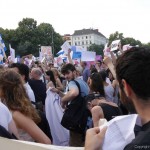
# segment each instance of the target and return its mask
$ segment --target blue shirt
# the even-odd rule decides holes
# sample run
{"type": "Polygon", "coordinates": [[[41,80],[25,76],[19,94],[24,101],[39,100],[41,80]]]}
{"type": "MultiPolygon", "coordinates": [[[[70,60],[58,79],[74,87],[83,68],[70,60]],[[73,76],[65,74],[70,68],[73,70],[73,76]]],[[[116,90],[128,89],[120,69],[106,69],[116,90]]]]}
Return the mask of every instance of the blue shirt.
{"type": "MultiPolygon", "coordinates": [[[[83,96],[83,97],[89,94],[89,87],[85,81],[79,78],[76,78],[78,79],[74,79],[79,83],[81,92],[81,96],[83,96]]],[[[74,88],[78,89],[78,88],[75,82],[74,81],[70,81],[68,85],[68,87],[69,89],[74,88]]]]}
{"type": "Polygon", "coordinates": [[[88,79],[88,78],[90,75],[90,69],[86,67],[83,71],[83,79],[86,83],[88,79]]]}

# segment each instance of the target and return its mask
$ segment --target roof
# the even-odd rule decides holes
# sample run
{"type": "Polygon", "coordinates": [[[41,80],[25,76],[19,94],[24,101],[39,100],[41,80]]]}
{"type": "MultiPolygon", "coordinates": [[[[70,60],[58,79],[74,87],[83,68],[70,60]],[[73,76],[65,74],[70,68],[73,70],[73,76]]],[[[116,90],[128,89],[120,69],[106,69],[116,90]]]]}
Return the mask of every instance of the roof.
{"type": "Polygon", "coordinates": [[[80,30],[75,30],[75,31],[72,36],[81,35],[94,34],[96,34],[105,38],[106,38],[103,34],[98,31],[98,29],[84,29],[80,30]]]}

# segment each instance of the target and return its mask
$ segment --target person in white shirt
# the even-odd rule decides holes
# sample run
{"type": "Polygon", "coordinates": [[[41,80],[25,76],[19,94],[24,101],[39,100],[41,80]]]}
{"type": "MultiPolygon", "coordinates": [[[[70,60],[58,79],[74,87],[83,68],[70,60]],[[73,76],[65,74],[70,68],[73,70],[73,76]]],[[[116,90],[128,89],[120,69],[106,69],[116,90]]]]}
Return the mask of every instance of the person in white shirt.
{"type": "Polygon", "coordinates": [[[29,99],[31,102],[35,103],[35,96],[33,91],[28,83],[29,75],[29,67],[27,65],[19,63],[15,63],[11,64],[10,68],[14,68],[15,71],[20,74],[23,80],[25,89],[29,99]]]}
{"type": "Polygon", "coordinates": [[[14,134],[16,137],[17,138],[19,139],[18,131],[14,122],[12,118],[12,115],[7,107],[0,101],[0,113],[1,117],[0,121],[0,125],[4,127],[10,134],[14,134]]]}

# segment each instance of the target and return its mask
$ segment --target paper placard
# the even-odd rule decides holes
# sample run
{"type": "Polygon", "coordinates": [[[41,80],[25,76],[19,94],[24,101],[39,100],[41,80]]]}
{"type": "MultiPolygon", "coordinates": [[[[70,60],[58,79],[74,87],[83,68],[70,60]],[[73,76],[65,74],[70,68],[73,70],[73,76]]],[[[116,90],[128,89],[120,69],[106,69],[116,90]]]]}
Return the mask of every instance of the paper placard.
{"type": "Polygon", "coordinates": [[[120,40],[116,40],[112,42],[111,47],[111,51],[115,51],[119,49],[120,48],[120,44],[121,44],[120,40]]]}
{"type": "Polygon", "coordinates": [[[57,64],[60,65],[63,63],[63,59],[61,57],[57,57],[57,64]]]}
{"type": "Polygon", "coordinates": [[[54,67],[58,67],[57,62],[57,57],[54,57],[54,67]]]}
{"type": "Polygon", "coordinates": [[[47,55],[51,56],[52,54],[52,50],[51,46],[41,46],[41,51],[43,56],[47,55]]]}
{"type": "Polygon", "coordinates": [[[96,52],[84,51],[83,53],[82,51],[81,60],[82,61],[95,61],[96,56],[96,52]]]}
{"type": "Polygon", "coordinates": [[[103,143],[102,149],[105,150],[110,150],[114,149],[115,150],[123,150],[125,146],[129,143],[135,138],[134,129],[136,123],[139,119],[139,118],[137,114],[131,114],[133,115],[128,115],[120,116],[116,117],[105,124],[101,126],[100,127],[100,131],[103,127],[107,126],[107,130],[105,134],[105,137],[103,143]],[[124,127],[127,123],[128,125],[128,127],[124,127]]]}
{"type": "Polygon", "coordinates": [[[68,50],[72,48],[71,47],[70,45],[67,41],[60,47],[63,49],[65,54],[68,54],[68,50]]]}

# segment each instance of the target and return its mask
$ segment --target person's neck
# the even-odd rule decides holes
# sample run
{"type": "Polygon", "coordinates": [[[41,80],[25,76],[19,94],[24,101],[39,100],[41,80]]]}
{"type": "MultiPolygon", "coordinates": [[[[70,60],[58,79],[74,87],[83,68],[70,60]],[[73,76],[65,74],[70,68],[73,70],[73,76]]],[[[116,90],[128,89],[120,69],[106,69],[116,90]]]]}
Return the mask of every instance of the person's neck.
{"type": "Polygon", "coordinates": [[[144,102],[143,100],[139,100],[136,104],[135,102],[135,107],[137,112],[139,115],[141,119],[142,125],[143,125],[148,122],[150,121],[150,99],[149,102],[144,102]]]}

